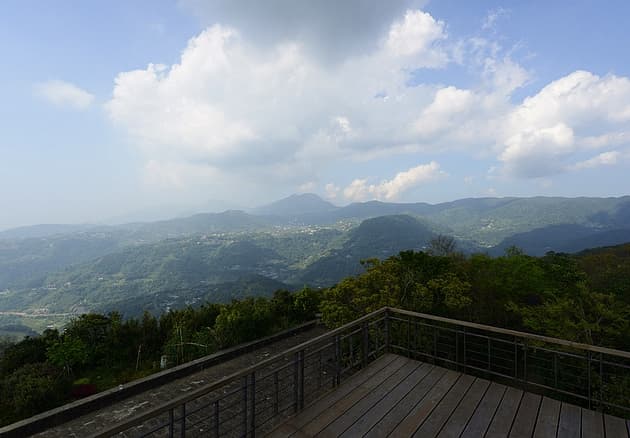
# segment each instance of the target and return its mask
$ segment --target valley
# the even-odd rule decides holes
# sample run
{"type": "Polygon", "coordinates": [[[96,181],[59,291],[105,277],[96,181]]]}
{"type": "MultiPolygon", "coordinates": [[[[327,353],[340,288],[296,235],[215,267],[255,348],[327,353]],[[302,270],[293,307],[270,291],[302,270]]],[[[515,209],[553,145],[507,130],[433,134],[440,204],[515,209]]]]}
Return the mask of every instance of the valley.
{"type": "Polygon", "coordinates": [[[293,290],[306,286],[328,287],[348,276],[363,273],[362,260],[373,258],[385,259],[404,250],[431,251],[431,243],[437,236],[453,236],[458,251],[465,254],[482,253],[498,256],[515,245],[529,255],[543,255],[548,251],[575,252],[594,247],[630,242],[630,198],[491,198],[469,199],[434,205],[423,203],[401,204],[372,201],[337,207],[313,194],[293,196],[249,212],[235,211],[205,214],[156,222],[115,225],[40,226],[0,232],[0,327],[17,323],[38,331],[49,326],[60,326],[74,316],[91,311],[104,312],[116,310],[129,317],[138,317],[145,309],[157,314],[173,309],[210,302],[222,303],[249,296],[269,296],[278,289],[293,290]]]}

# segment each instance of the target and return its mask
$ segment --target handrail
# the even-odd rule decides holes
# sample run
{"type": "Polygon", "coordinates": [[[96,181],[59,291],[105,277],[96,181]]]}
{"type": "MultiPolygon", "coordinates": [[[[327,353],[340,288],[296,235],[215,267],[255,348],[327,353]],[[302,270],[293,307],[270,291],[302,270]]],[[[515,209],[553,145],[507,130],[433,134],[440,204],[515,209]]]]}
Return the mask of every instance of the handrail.
{"type": "Polygon", "coordinates": [[[252,350],[269,344],[314,327],[319,323],[316,319],[265,337],[220,350],[216,352],[130,382],[119,387],[108,389],[93,395],[77,400],[5,426],[0,427],[0,436],[15,437],[38,433],[99,409],[109,406],[116,402],[172,381],[200,371],[246,353],[252,350]]]}
{"type": "MultiPolygon", "coordinates": [[[[137,426],[150,419],[169,413],[171,432],[174,422],[181,421],[182,435],[184,430],[186,404],[241,380],[244,406],[243,418],[246,437],[251,425],[252,437],[256,431],[256,421],[252,418],[248,419],[248,406],[252,406],[255,415],[255,381],[271,377],[275,373],[276,381],[279,367],[274,368],[274,372],[256,377],[256,373],[292,355],[295,356],[294,390],[296,411],[304,407],[304,356],[308,348],[330,340],[335,340],[330,346],[334,347],[334,357],[338,360],[343,354],[340,349],[340,341],[356,335],[360,338],[363,358],[362,366],[366,366],[369,356],[377,357],[380,351],[378,344],[379,336],[372,338],[372,342],[377,342],[376,350],[370,348],[369,327],[372,322],[383,323],[381,334],[384,338],[385,351],[406,349],[391,339],[390,325],[397,321],[405,321],[402,316],[430,321],[459,327],[454,329],[423,323],[430,327],[454,332],[453,357],[444,357],[434,353],[415,350],[408,344],[406,350],[409,354],[422,354],[431,360],[472,371],[476,371],[497,377],[511,378],[516,383],[536,386],[541,390],[550,390],[565,395],[574,396],[587,401],[590,408],[591,401],[607,404],[601,397],[601,387],[598,401],[591,392],[593,381],[590,370],[591,364],[598,364],[600,368],[600,376],[602,364],[613,364],[602,360],[602,355],[614,356],[625,359],[630,359],[630,352],[601,347],[550,337],[394,308],[384,307],[303,343],[299,344],[260,362],[231,374],[207,386],[200,388],[94,434],[92,438],[108,437],[137,426]],[[567,347],[584,351],[587,364],[585,370],[588,374],[588,395],[568,392],[558,386],[554,387],[528,379],[527,370],[528,340],[567,347]],[[462,364],[458,360],[461,347],[460,336],[463,341],[463,353],[466,354],[466,338],[472,336],[487,337],[473,331],[467,332],[466,328],[513,337],[509,342],[514,346],[513,367],[513,376],[491,370],[490,354],[491,340],[502,341],[499,337],[493,338],[488,334],[487,370],[473,364],[467,364],[465,356],[462,364]],[[181,418],[174,419],[173,413],[176,408],[182,408],[181,418]],[[253,398],[248,402],[248,394],[251,388],[253,398]],[[520,359],[524,359],[524,369],[519,366],[520,359]],[[597,353],[600,359],[593,359],[593,353],[597,353]],[[298,403],[298,393],[302,397],[298,403]],[[252,387],[248,387],[250,379],[252,387]]],[[[572,356],[568,353],[551,349],[556,361],[559,355],[572,356]]],[[[339,384],[339,362],[338,362],[333,386],[339,384]]],[[[630,370],[629,365],[618,365],[626,370],[630,370]]],[[[555,361],[552,368],[557,372],[558,366],[555,361]]],[[[610,402],[607,407],[620,407],[610,402]]],[[[350,369],[355,366],[351,358],[350,369]]],[[[349,346],[352,352],[352,341],[349,346]]],[[[575,357],[583,357],[575,353],[575,357]]]]}
{"type": "Polygon", "coordinates": [[[420,317],[420,318],[483,330],[495,333],[497,333],[544,342],[599,353],[630,359],[630,352],[602,347],[555,338],[491,326],[459,320],[405,310],[396,308],[386,307],[389,312],[410,316],[420,317]]]}
{"type": "Polygon", "coordinates": [[[253,372],[263,368],[284,357],[302,350],[309,346],[325,340],[331,339],[348,329],[360,324],[381,314],[387,313],[389,309],[384,307],[353,321],[305,342],[297,345],[253,365],[231,374],[211,384],[174,399],[155,408],[137,415],[122,423],[110,427],[104,430],[91,435],[91,438],[97,438],[108,437],[138,425],[146,420],[167,412],[174,408],[191,401],[216,390],[240,378],[246,377],[253,372]]]}

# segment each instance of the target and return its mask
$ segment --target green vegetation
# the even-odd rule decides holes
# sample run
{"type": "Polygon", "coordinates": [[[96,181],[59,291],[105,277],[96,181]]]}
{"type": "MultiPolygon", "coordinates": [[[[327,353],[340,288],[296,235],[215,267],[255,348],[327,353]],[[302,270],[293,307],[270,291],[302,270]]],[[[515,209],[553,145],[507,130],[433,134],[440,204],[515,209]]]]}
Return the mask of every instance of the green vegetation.
{"type": "Polygon", "coordinates": [[[221,303],[251,295],[270,296],[277,288],[296,289],[306,284],[328,287],[348,276],[362,273],[360,260],[375,257],[383,259],[404,250],[427,250],[429,240],[440,234],[454,236],[458,246],[466,255],[484,251],[493,256],[502,255],[510,246],[519,246],[526,254],[542,256],[549,251],[569,252],[630,241],[630,197],[612,198],[502,198],[466,199],[434,205],[424,203],[404,204],[369,202],[337,207],[312,195],[296,195],[248,213],[232,211],[216,214],[203,214],[163,221],[112,226],[37,226],[0,232],[0,335],[5,324],[19,324],[39,331],[82,313],[118,310],[129,316],[139,317],[145,307],[156,314],[175,308],[207,301],[221,303]],[[7,323],[2,320],[9,315],[17,317],[7,323]]]}
{"type": "Polygon", "coordinates": [[[177,365],[231,346],[259,338],[315,318],[321,295],[320,291],[305,288],[295,293],[280,289],[270,298],[249,298],[226,304],[208,304],[195,308],[189,307],[164,313],[158,318],[147,312],[140,318],[123,319],[119,313],[113,312],[106,315],[93,313],[85,314],[72,320],[61,334],[56,330],[47,330],[39,337],[28,337],[15,344],[0,338],[0,426],[28,417],[78,397],[87,395],[158,371],[162,354],[167,357],[170,365],[177,365]]]}
{"type": "Polygon", "coordinates": [[[626,350],[630,350],[630,287],[626,282],[630,276],[630,244],[587,252],[576,256],[551,252],[541,258],[526,255],[516,248],[510,248],[504,256],[494,258],[479,253],[468,257],[455,253],[445,256],[432,256],[422,252],[405,251],[384,261],[373,259],[366,262],[367,271],[359,276],[347,278],[325,291],[322,306],[324,320],[331,326],[337,326],[384,306],[391,306],[415,311],[530,332],[591,344],[626,350]]]}
{"type": "Polygon", "coordinates": [[[46,330],[40,337],[28,337],[17,343],[0,340],[0,422],[4,424],[32,415],[78,396],[85,395],[158,371],[161,356],[166,355],[173,366],[224,348],[261,337],[310,319],[320,310],[327,326],[335,327],[382,307],[389,306],[540,334],[630,351],[630,244],[588,251],[575,255],[549,253],[542,257],[529,256],[513,246],[503,256],[494,258],[484,254],[466,256],[457,252],[453,240],[440,236],[429,241],[428,252],[405,251],[384,260],[370,259],[363,262],[364,273],[343,279],[332,287],[317,290],[306,288],[294,293],[279,289],[269,298],[247,298],[227,304],[209,304],[169,311],[158,318],[146,312],[139,318],[124,319],[117,311],[104,314],[89,313],[73,319],[62,334],[55,330],[46,330]]]}

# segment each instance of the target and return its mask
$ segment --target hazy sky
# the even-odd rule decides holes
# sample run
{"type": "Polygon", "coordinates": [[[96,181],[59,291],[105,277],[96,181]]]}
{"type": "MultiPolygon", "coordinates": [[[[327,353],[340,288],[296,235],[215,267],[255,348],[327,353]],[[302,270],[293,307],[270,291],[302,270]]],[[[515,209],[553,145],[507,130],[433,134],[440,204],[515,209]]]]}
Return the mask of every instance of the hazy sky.
{"type": "Polygon", "coordinates": [[[630,192],[630,1],[494,1],[305,0],[57,1],[3,0],[0,4],[0,228],[37,223],[97,221],[157,206],[203,206],[215,199],[247,207],[299,192],[314,192],[339,204],[368,199],[439,202],[464,197],[520,195],[615,196],[630,192]]]}

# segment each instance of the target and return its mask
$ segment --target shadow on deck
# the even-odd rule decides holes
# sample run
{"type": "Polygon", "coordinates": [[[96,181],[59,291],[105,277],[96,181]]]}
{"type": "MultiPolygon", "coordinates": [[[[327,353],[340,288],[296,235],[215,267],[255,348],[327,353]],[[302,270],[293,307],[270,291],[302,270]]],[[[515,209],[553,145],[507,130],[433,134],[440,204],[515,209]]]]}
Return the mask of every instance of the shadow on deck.
{"type": "Polygon", "coordinates": [[[323,397],[273,431],[269,436],[273,438],[290,437],[412,437],[559,437],[629,437],[630,421],[580,407],[430,364],[387,353],[341,384],[337,389],[323,397]]]}

